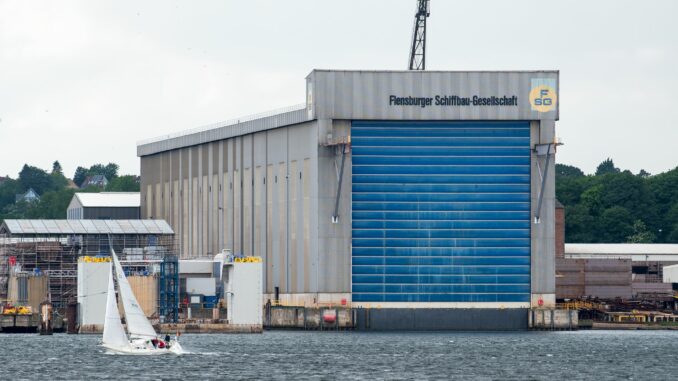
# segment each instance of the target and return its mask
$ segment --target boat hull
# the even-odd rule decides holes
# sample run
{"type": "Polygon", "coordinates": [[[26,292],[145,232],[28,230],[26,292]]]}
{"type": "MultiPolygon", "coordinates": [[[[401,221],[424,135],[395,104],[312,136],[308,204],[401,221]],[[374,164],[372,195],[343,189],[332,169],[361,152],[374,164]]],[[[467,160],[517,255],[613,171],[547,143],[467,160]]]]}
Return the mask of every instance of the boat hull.
{"type": "Polygon", "coordinates": [[[163,348],[157,348],[144,346],[140,346],[132,341],[128,348],[123,348],[115,347],[104,344],[101,345],[103,346],[109,354],[124,355],[181,355],[185,353],[183,349],[179,343],[172,343],[169,349],[163,348]]]}

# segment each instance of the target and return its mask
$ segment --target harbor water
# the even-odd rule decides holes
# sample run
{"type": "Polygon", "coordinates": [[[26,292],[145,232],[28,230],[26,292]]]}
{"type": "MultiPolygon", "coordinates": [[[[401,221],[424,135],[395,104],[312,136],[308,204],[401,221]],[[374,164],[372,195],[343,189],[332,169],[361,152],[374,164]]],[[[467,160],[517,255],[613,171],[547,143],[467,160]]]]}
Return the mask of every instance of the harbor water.
{"type": "Polygon", "coordinates": [[[75,380],[98,379],[184,379],[188,380],[221,379],[482,379],[606,380],[673,379],[678,372],[678,331],[586,331],[564,332],[474,333],[382,333],[274,331],[261,334],[186,334],[181,337],[183,347],[192,353],[182,356],[124,356],[107,354],[99,345],[100,335],[65,335],[43,336],[23,334],[0,334],[0,380],[37,379],[62,379],[75,380]]]}

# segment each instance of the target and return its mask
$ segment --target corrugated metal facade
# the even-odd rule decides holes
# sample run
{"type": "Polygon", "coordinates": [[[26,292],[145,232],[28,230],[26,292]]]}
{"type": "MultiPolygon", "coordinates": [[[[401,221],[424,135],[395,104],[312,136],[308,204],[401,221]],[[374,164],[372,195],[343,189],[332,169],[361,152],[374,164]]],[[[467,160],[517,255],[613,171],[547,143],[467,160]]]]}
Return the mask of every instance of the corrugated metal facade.
{"type": "Polygon", "coordinates": [[[530,297],[530,127],[528,122],[380,122],[354,121],[352,125],[352,221],[352,289],[354,302],[528,302],[530,297]]]}
{"type": "Polygon", "coordinates": [[[317,191],[317,131],[314,122],[274,129],[143,157],[141,165],[142,189],[142,215],[147,218],[162,218],[175,227],[182,258],[209,258],[227,248],[236,254],[261,256],[265,262],[264,291],[272,294],[277,286],[282,293],[301,293],[325,287],[331,280],[326,277],[319,278],[317,267],[317,201],[313,196],[317,191]]]}
{"type": "Polygon", "coordinates": [[[531,148],[554,142],[559,101],[553,96],[554,108],[542,111],[533,107],[534,90],[547,83],[554,94],[558,93],[558,71],[482,72],[447,72],[333,71],[315,70],[306,79],[306,108],[186,133],[137,145],[141,163],[142,218],[165,218],[177,232],[183,258],[210,257],[223,249],[264,258],[264,292],[269,296],[278,290],[284,303],[307,305],[348,300],[364,308],[520,308],[555,305],[554,254],[554,159],[549,160],[548,175],[542,183],[546,159],[531,148]],[[507,97],[516,100],[510,106],[430,104],[425,107],[393,103],[392,97],[436,98],[453,96],[470,98],[507,97]],[[541,194],[543,199],[539,223],[532,223],[541,194]],[[350,152],[342,160],[343,141],[352,141],[350,152]]]}

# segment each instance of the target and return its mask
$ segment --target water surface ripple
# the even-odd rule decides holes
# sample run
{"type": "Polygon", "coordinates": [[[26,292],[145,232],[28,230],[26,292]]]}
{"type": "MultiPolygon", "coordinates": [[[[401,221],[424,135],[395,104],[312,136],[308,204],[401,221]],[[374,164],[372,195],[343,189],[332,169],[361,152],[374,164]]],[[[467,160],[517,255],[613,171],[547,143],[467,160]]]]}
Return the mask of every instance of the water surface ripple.
{"type": "Polygon", "coordinates": [[[183,356],[119,356],[106,354],[98,345],[101,336],[59,334],[51,336],[0,334],[0,380],[37,379],[87,380],[92,379],[181,379],[192,380],[215,379],[402,379],[560,380],[621,380],[674,379],[678,373],[678,331],[605,331],[486,333],[385,333],[272,331],[259,335],[182,335],[182,347],[194,353],[183,356]]]}

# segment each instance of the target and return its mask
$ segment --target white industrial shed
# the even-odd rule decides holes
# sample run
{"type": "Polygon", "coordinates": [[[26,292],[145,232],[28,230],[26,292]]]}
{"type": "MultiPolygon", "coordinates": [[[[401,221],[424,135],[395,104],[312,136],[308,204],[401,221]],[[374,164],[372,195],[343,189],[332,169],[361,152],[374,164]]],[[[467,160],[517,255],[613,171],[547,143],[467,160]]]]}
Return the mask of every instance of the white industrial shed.
{"type": "Polygon", "coordinates": [[[103,192],[99,193],[80,192],[75,193],[67,209],[67,219],[140,219],[140,192],[103,192]]]}
{"type": "Polygon", "coordinates": [[[634,262],[645,262],[649,261],[656,262],[678,262],[678,244],[632,244],[628,243],[612,244],[597,244],[565,243],[565,257],[573,259],[630,259],[634,262]]]}

